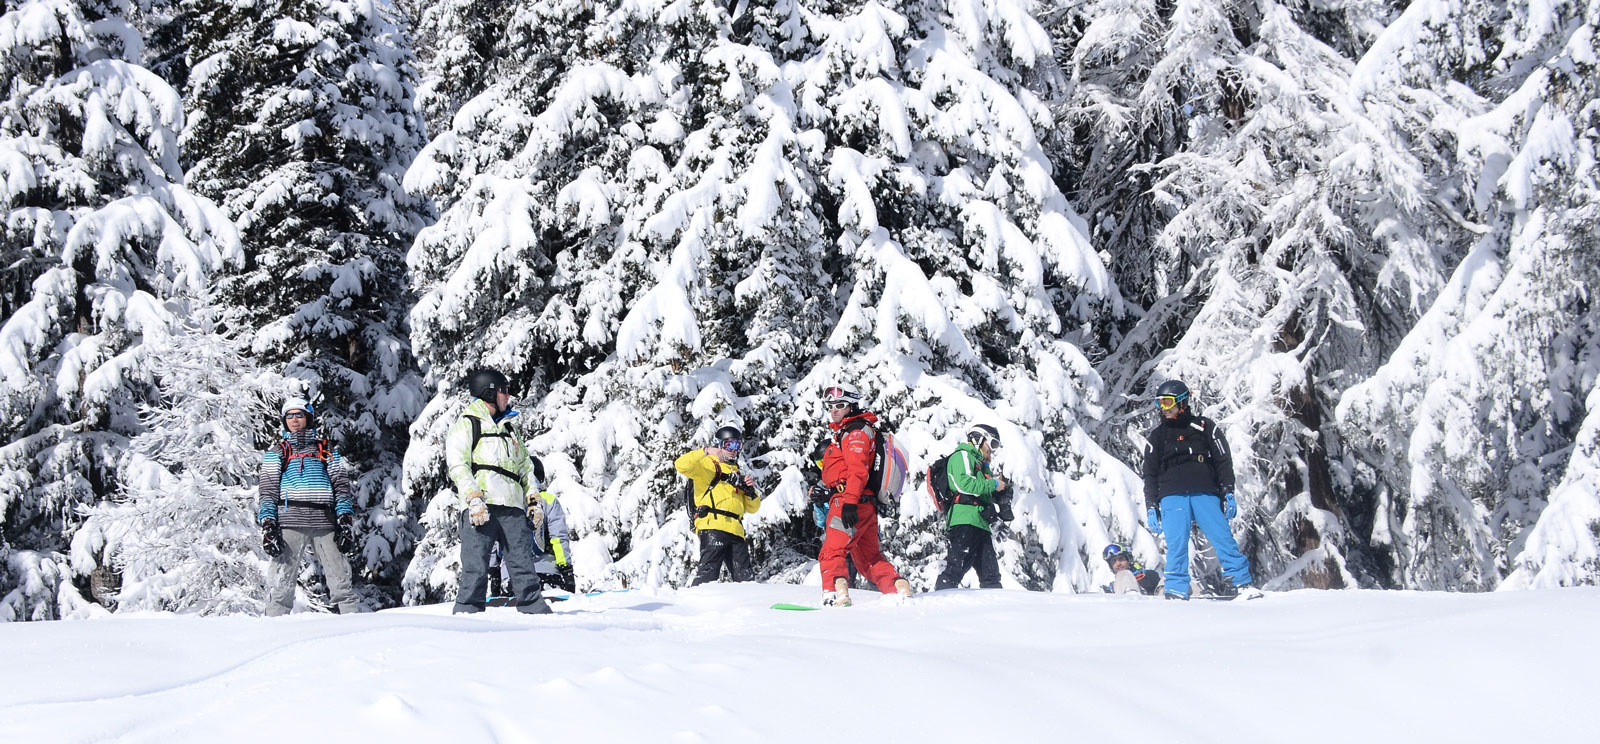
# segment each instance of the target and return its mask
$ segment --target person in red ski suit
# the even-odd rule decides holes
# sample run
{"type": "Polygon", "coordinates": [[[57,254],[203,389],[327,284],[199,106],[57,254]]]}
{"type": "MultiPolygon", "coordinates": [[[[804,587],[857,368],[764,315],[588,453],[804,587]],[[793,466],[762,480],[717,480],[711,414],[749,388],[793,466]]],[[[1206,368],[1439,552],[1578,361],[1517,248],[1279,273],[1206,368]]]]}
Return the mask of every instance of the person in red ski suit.
{"type": "Polygon", "coordinates": [[[827,387],[824,397],[830,416],[831,439],[823,457],[821,483],[830,490],[823,542],[818,556],[824,589],[823,606],[850,606],[847,557],[854,562],[856,569],[886,595],[911,596],[910,585],[882,554],[874,495],[869,491],[868,479],[873,462],[877,435],[877,415],[860,409],[861,394],[846,383],[827,387]]]}

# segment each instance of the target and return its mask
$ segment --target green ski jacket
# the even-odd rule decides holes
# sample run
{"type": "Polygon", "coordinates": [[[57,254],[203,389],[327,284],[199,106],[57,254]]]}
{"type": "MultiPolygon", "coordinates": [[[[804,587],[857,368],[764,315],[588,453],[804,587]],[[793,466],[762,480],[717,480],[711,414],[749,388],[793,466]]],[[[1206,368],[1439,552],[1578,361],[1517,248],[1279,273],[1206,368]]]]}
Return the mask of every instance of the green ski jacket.
{"type": "Polygon", "coordinates": [[[963,441],[947,461],[947,473],[951,489],[956,492],[976,497],[983,505],[953,504],[949,509],[946,529],[962,524],[975,526],[987,531],[991,530],[990,524],[981,517],[982,508],[993,504],[993,495],[998,487],[998,483],[975,445],[963,441]]]}

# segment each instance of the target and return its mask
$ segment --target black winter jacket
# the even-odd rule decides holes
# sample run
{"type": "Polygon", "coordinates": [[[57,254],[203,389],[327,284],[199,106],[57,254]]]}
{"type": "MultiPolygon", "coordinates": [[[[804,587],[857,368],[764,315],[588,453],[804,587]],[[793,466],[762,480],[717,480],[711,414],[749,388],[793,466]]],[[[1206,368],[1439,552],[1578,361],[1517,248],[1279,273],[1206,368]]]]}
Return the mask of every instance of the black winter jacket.
{"type": "Polygon", "coordinates": [[[1234,474],[1230,452],[1224,437],[1212,420],[1185,412],[1174,419],[1166,419],[1147,433],[1147,446],[1143,469],[1146,508],[1159,506],[1160,499],[1168,495],[1191,493],[1213,493],[1219,496],[1234,489],[1234,474]]]}

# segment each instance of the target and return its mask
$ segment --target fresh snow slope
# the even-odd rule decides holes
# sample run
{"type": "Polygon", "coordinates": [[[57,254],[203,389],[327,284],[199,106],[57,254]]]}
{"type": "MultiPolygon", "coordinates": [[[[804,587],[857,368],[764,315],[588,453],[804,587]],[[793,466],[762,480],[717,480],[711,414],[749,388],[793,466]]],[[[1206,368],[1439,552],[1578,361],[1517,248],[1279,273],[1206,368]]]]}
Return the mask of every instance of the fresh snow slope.
{"type": "Polygon", "coordinates": [[[898,607],[863,591],[855,608],[814,612],[769,611],[772,602],[814,602],[816,587],[747,584],[612,594],[564,602],[555,616],[525,617],[498,607],[481,616],[451,617],[447,605],[400,609],[352,617],[304,614],[278,620],[135,614],[88,621],[0,624],[0,742],[266,742],[321,741],[428,742],[770,742],[774,741],[1163,742],[1588,742],[1596,732],[1590,715],[1600,646],[1588,639],[1600,622],[1600,588],[1482,594],[1301,590],[1250,602],[1168,602],[1146,598],[967,590],[930,594],[898,607]]]}

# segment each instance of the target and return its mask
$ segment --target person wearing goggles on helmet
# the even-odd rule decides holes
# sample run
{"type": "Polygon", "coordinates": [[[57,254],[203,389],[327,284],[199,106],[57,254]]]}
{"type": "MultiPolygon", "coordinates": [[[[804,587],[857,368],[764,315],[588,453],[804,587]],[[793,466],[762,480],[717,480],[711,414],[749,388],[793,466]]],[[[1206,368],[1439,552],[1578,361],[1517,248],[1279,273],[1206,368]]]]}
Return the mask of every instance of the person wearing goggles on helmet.
{"type": "Polygon", "coordinates": [[[315,408],[305,398],[290,397],[281,408],[283,429],[279,443],[265,453],[258,473],[258,519],[263,531],[263,549],[272,559],[269,571],[269,596],[264,611],[266,616],[279,616],[292,612],[304,551],[309,545],[323,569],[331,600],[342,614],[355,614],[361,609],[353,588],[352,571],[346,556],[358,548],[354,531],[354,499],[350,489],[348,468],[338,449],[318,433],[315,408]]]}
{"type": "Polygon", "coordinates": [[[1113,574],[1113,582],[1102,587],[1106,592],[1117,594],[1137,593],[1152,595],[1160,593],[1162,583],[1160,574],[1153,570],[1147,569],[1134,559],[1130,550],[1121,544],[1110,544],[1103,550],[1103,557],[1113,574]]]}
{"type": "Polygon", "coordinates": [[[1192,523],[1197,525],[1215,549],[1224,577],[1225,591],[1253,600],[1263,595],[1253,584],[1248,558],[1243,555],[1227,524],[1237,513],[1231,455],[1224,436],[1211,419],[1191,413],[1189,388],[1179,380],[1168,380],[1159,387],[1155,397],[1162,421],[1148,433],[1143,466],[1143,477],[1148,526],[1154,535],[1167,534],[1167,551],[1164,576],[1166,598],[1188,600],[1190,587],[1189,537],[1192,523]]]}
{"type": "Polygon", "coordinates": [[[950,489],[955,497],[946,517],[949,546],[945,567],[935,583],[935,591],[957,587],[969,570],[976,569],[980,589],[1001,588],[1001,576],[992,535],[991,521],[1009,515],[1009,499],[1004,500],[1004,513],[996,510],[1008,488],[1005,478],[993,474],[989,463],[1000,444],[998,429],[988,424],[977,424],[969,428],[965,438],[947,460],[946,471],[950,489]]]}
{"type": "Polygon", "coordinates": [[[530,615],[553,612],[542,595],[535,559],[535,530],[542,526],[543,512],[537,495],[542,486],[534,468],[534,460],[509,421],[518,414],[512,407],[509,379],[494,369],[479,369],[468,376],[467,387],[473,399],[444,437],[447,473],[461,497],[463,510],[459,527],[461,569],[454,613],[481,613],[486,606],[491,554],[496,544],[510,574],[517,611],[530,615]],[[534,530],[529,530],[529,519],[534,521],[534,530]]]}
{"type": "Polygon", "coordinates": [[[824,405],[829,417],[832,436],[823,456],[821,480],[830,493],[825,521],[824,538],[819,554],[819,563],[824,587],[823,606],[849,607],[849,562],[886,595],[911,596],[910,585],[883,555],[880,545],[875,495],[867,490],[877,447],[877,415],[859,408],[863,397],[853,386],[839,382],[823,390],[824,405]]]}
{"type": "Polygon", "coordinates": [[[732,582],[741,582],[754,580],[747,539],[741,516],[757,512],[761,503],[753,478],[747,474],[740,476],[737,461],[744,444],[742,430],[733,426],[723,426],[716,432],[714,445],[705,448],[693,450],[676,459],[675,469],[693,482],[693,500],[690,506],[692,523],[700,544],[700,564],[691,586],[718,580],[725,564],[732,582]]]}

